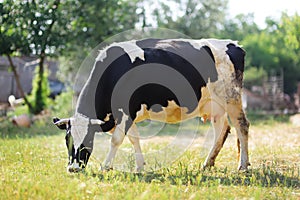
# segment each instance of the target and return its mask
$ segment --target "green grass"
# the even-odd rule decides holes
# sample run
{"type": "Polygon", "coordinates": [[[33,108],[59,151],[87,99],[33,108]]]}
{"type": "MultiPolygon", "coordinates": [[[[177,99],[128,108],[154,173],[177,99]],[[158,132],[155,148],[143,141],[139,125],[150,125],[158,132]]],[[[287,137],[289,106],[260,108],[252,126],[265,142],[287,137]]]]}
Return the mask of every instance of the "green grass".
{"type": "MultiPolygon", "coordinates": [[[[248,172],[237,172],[235,133],[230,134],[216,162],[216,166],[209,170],[202,171],[200,167],[205,158],[202,147],[199,143],[203,137],[203,132],[210,126],[206,125],[198,130],[197,137],[189,149],[171,164],[162,167],[158,170],[139,174],[114,170],[106,172],[99,171],[98,169],[104,155],[93,155],[85,172],[74,174],[66,173],[67,155],[64,138],[64,134],[49,123],[41,121],[37,123],[30,129],[13,127],[8,121],[0,121],[0,199],[239,199],[243,198],[264,199],[300,199],[300,133],[299,128],[280,121],[264,119],[261,123],[254,123],[251,128],[249,142],[251,167],[248,172]]],[[[162,129],[166,134],[160,133],[156,137],[160,139],[146,141],[142,146],[144,153],[165,145],[178,129],[178,127],[168,125],[162,129]]],[[[120,152],[116,159],[134,166],[134,159],[130,153],[123,156],[120,152]]],[[[194,121],[184,124],[184,131],[191,131],[195,129],[194,121]]],[[[120,148],[132,148],[127,141],[120,148]]],[[[147,165],[151,165],[151,161],[146,158],[147,165]]],[[[100,145],[94,148],[102,150],[100,145]]],[[[147,124],[140,124],[146,128],[147,124]]],[[[154,127],[160,125],[154,123],[154,127]]],[[[104,137],[108,140],[109,136],[104,137]]]]}
{"type": "Polygon", "coordinates": [[[274,115],[270,114],[268,114],[261,112],[257,112],[251,111],[247,113],[247,117],[250,121],[252,125],[260,125],[262,124],[273,125],[277,123],[288,123],[289,121],[289,115],[281,114],[274,115]]]}

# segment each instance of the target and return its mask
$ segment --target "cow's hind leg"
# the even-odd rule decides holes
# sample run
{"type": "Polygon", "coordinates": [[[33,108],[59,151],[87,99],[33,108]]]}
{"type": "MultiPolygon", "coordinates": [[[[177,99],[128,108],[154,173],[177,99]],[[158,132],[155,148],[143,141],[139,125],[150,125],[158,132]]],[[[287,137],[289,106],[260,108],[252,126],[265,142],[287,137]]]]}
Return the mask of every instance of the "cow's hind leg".
{"type": "Polygon", "coordinates": [[[139,172],[143,171],[144,167],[145,164],[143,155],[141,149],[140,144],[139,133],[135,124],[133,124],[131,128],[129,130],[127,134],[130,141],[133,144],[135,152],[136,162],[136,171],[139,172]]]}
{"type": "Polygon", "coordinates": [[[228,108],[228,113],[231,121],[236,130],[238,138],[238,144],[240,148],[239,157],[239,164],[238,169],[241,170],[247,170],[248,166],[250,165],[248,155],[248,136],[249,126],[250,124],[246,117],[244,112],[241,106],[233,105],[229,105],[228,108]]]}
{"type": "Polygon", "coordinates": [[[215,160],[221,149],[227,137],[230,132],[230,127],[228,124],[227,115],[223,115],[222,117],[212,119],[212,123],[214,131],[214,143],[204,163],[202,167],[204,169],[208,167],[214,166],[215,162],[215,160]]]}
{"type": "Polygon", "coordinates": [[[112,134],[111,143],[110,149],[108,154],[106,158],[106,159],[101,167],[102,170],[109,170],[113,168],[113,160],[115,157],[117,151],[119,147],[122,143],[124,139],[125,135],[124,129],[124,125],[120,124],[121,125],[116,126],[114,133],[112,134]]]}

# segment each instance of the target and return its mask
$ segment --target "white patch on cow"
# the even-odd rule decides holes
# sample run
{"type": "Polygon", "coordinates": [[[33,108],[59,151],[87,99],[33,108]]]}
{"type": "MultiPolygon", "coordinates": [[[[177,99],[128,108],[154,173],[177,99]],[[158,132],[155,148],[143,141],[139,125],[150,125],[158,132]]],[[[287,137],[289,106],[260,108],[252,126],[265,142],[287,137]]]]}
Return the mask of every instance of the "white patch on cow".
{"type": "Polygon", "coordinates": [[[230,40],[226,40],[210,39],[201,39],[199,40],[186,40],[186,42],[189,42],[195,49],[199,49],[204,46],[208,46],[212,51],[215,57],[218,53],[225,54],[226,54],[227,46],[229,43],[233,43],[233,44],[237,45],[237,41],[230,40]]]}
{"type": "Polygon", "coordinates": [[[112,168],[113,166],[113,161],[115,157],[117,151],[119,147],[122,143],[124,139],[125,135],[125,126],[127,119],[128,121],[129,116],[124,113],[122,108],[118,110],[123,113],[122,119],[120,124],[117,125],[115,129],[113,135],[112,133],[111,144],[110,149],[102,166],[101,165],[102,170],[108,170],[112,168]]]}
{"type": "Polygon", "coordinates": [[[134,123],[130,129],[129,129],[127,134],[130,141],[134,147],[136,160],[136,171],[139,172],[143,171],[144,167],[145,164],[144,159],[140,145],[140,138],[138,130],[135,124],[134,123]]]}
{"type": "Polygon", "coordinates": [[[117,46],[122,48],[128,55],[129,56],[132,63],[137,59],[135,58],[139,58],[144,61],[145,60],[144,55],[144,51],[140,47],[136,45],[136,40],[133,40],[131,41],[122,42],[118,43],[114,43],[110,45],[102,50],[101,50],[96,59],[96,61],[100,61],[103,62],[103,61],[107,56],[107,50],[112,47],[116,47],[117,46]]]}
{"type": "Polygon", "coordinates": [[[124,133],[125,129],[125,126],[126,122],[129,118],[129,116],[125,114],[125,113],[122,108],[117,109],[123,114],[121,122],[118,126],[124,133]]]}
{"type": "Polygon", "coordinates": [[[224,55],[226,54],[227,46],[230,43],[234,44],[238,46],[239,46],[237,41],[235,41],[227,39],[222,40],[216,39],[210,38],[212,39],[202,39],[198,40],[188,39],[171,39],[163,40],[165,44],[166,43],[167,44],[173,41],[181,41],[190,43],[195,49],[199,49],[204,46],[207,46],[212,50],[214,57],[218,55],[218,54],[222,54],[224,55]]]}
{"type": "Polygon", "coordinates": [[[74,116],[70,119],[71,127],[71,132],[74,142],[74,147],[76,151],[83,142],[85,137],[86,136],[88,132],[88,128],[89,124],[96,124],[100,125],[104,123],[104,122],[98,119],[90,119],[86,116],[80,113],[76,112],[74,116]]]}
{"type": "Polygon", "coordinates": [[[71,125],[71,132],[74,142],[74,144],[75,152],[83,142],[84,139],[88,132],[89,118],[80,113],[76,112],[78,113],[75,113],[74,117],[72,117],[70,121],[71,125]]]}
{"type": "Polygon", "coordinates": [[[80,166],[79,165],[76,161],[70,165],[67,166],[67,172],[77,172],[80,170],[80,166]]]}
{"type": "Polygon", "coordinates": [[[218,119],[212,120],[212,125],[214,133],[214,143],[203,165],[203,168],[211,166],[213,166],[216,158],[221,149],[226,138],[227,128],[228,130],[228,123],[227,116],[225,113],[224,115],[219,117],[218,119]]]}
{"type": "Polygon", "coordinates": [[[96,58],[96,62],[99,61],[103,62],[103,60],[107,57],[107,53],[105,52],[107,52],[107,48],[104,49],[99,51],[99,53],[97,57],[96,58]]]}
{"type": "Polygon", "coordinates": [[[96,124],[100,125],[106,123],[101,120],[97,119],[92,119],[90,120],[91,124],[96,124]]]}
{"type": "Polygon", "coordinates": [[[201,49],[201,47],[206,46],[208,46],[211,50],[215,60],[217,69],[218,71],[218,64],[222,63],[223,61],[223,64],[228,64],[228,62],[229,56],[226,54],[227,48],[228,50],[227,45],[231,43],[236,45],[239,46],[237,42],[238,41],[228,40],[209,39],[192,40],[188,39],[179,39],[177,40],[188,42],[196,49],[201,49]]]}
{"type": "Polygon", "coordinates": [[[133,41],[117,43],[116,47],[117,46],[120,46],[129,56],[131,60],[132,64],[134,62],[137,57],[144,61],[145,60],[144,56],[144,52],[143,49],[142,49],[136,45],[136,41],[134,39],[133,41]]]}

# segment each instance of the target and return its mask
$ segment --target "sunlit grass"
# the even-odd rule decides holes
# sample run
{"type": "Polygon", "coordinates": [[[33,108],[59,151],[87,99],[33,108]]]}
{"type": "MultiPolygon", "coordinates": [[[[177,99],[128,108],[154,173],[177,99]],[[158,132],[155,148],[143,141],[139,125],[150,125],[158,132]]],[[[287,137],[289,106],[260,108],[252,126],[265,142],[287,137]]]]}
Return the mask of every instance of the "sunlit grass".
{"type": "MultiPolygon", "coordinates": [[[[0,199],[129,199],[238,199],[243,198],[266,199],[300,199],[300,128],[286,123],[275,121],[251,125],[249,143],[251,167],[248,172],[240,172],[236,170],[238,164],[236,157],[237,151],[235,141],[236,136],[233,130],[216,161],[216,166],[209,170],[201,171],[201,165],[205,158],[205,152],[201,142],[203,137],[202,132],[208,129],[208,124],[197,133],[196,138],[186,152],[169,165],[161,166],[158,170],[145,172],[140,174],[115,170],[104,172],[97,170],[106,155],[96,155],[98,149],[102,149],[102,146],[95,146],[95,151],[85,172],[74,174],[66,173],[67,153],[65,148],[64,133],[58,130],[50,124],[43,122],[38,123],[29,129],[25,129],[14,127],[4,121],[0,123],[0,199]]],[[[165,130],[167,134],[162,133],[142,143],[142,149],[146,152],[164,147],[175,134],[177,128],[168,125],[165,130]]],[[[119,162],[124,162],[134,170],[135,164],[130,143],[126,140],[121,148],[127,148],[130,154],[118,154],[119,162]]],[[[193,122],[187,122],[185,131],[194,130],[193,122]]],[[[152,160],[146,160],[147,164],[151,165],[152,160]]],[[[105,136],[108,141],[109,136],[105,136]]]]}

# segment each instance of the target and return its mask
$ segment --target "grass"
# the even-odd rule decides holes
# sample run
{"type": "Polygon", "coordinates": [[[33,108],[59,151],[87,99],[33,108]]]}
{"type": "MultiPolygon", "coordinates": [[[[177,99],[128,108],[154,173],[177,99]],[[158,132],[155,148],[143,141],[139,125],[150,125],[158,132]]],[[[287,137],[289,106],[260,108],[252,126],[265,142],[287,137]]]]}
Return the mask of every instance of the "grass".
{"type": "MultiPolygon", "coordinates": [[[[101,144],[107,144],[110,136],[105,135],[95,138],[99,145],[95,144],[95,151],[85,172],[74,174],[66,173],[67,155],[64,140],[64,134],[49,123],[42,121],[38,122],[31,129],[13,127],[8,121],[0,121],[0,199],[240,199],[244,198],[263,199],[300,199],[300,134],[299,127],[296,127],[277,117],[263,119],[256,116],[248,117],[253,121],[249,136],[249,145],[251,166],[249,172],[240,172],[236,171],[237,165],[236,154],[235,133],[230,134],[216,162],[216,166],[209,170],[201,171],[200,167],[205,158],[205,141],[205,131],[210,128],[207,124],[198,130],[192,143],[186,151],[171,164],[159,166],[157,171],[150,171],[140,174],[115,170],[104,172],[98,171],[99,165],[103,160],[108,146],[98,146],[101,144]]],[[[146,156],[151,152],[164,147],[176,136],[179,127],[166,125],[159,129],[157,136],[148,136],[142,143],[142,148],[145,153],[147,165],[154,166],[153,161],[146,156]]],[[[126,140],[117,155],[116,162],[125,163],[133,170],[134,160],[130,143],[126,140]]],[[[195,120],[183,124],[183,133],[195,130],[195,120]]],[[[144,130],[153,130],[162,125],[153,123],[151,126],[146,122],[139,127],[144,130]]]]}

